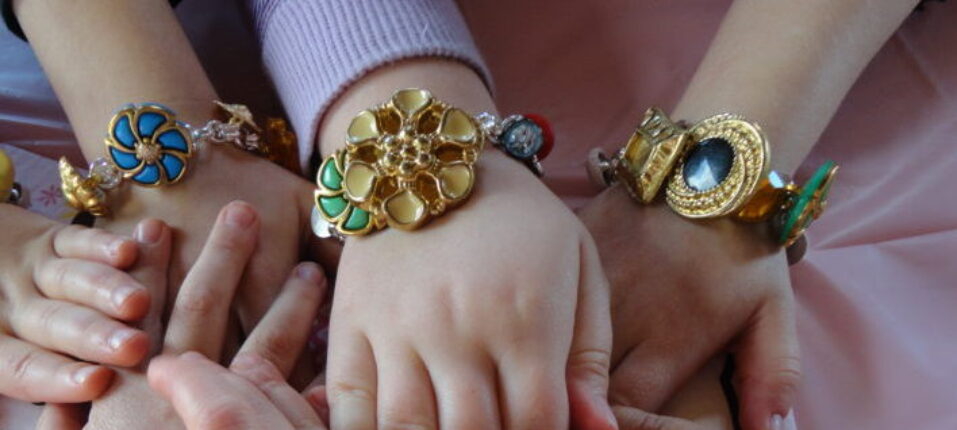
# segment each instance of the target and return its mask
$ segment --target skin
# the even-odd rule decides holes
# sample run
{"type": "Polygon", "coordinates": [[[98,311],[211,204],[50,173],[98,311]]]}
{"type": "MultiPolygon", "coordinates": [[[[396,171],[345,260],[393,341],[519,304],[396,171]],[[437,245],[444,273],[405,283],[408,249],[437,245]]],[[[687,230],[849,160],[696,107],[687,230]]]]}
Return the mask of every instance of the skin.
{"type": "MultiPolygon", "coordinates": [[[[611,284],[615,338],[610,395],[623,428],[688,429],[690,423],[648,413],[657,411],[709,358],[722,351],[733,352],[736,362],[736,389],[741,403],[740,418],[743,429],[766,429],[790,412],[800,380],[800,364],[794,318],[794,302],[783,252],[770,246],[766,231],[760,227],[728,220],[693,221],[681,218],[662,203],[638,206],[617,186],[600,194],[579,215],[596,239],[611,284]]],[[[738,0],[733,4],[709,50],[672,117],[693,122],[723,111],[741,114],[760,125],[771,138],[772,169],[791,174],[810,151],[860,72],[913,8],[916,2],[832,1],[769,2],[758,0],[738,0]]]]}
{"type": "Polygon", "coordinates": [[[146,333],[123,324],[141,320],[150,305],[150,297],[145,287],[125,272],[137,257],[136,246],[132,240],[100,230],[61,224],[12,205],[0,205],[0,212],[4,233],[0,239],[0,249],[6,250],[0,258],[0,352],[3,364],[0,368],[0,393],[30,402],[75,402],[92,400],[107,388],[112,372],[105,367],[76,360],[115,365],[135,365],[147,355],[148,341],[146,333]]]}
{"type": "Polygon", "coordinates": [[[148,376],[151,387],[160,392],[174,407],[189,430],[242,429],[327,429],[306,399],[288,384],[273,364],[261,357],[250,354],[239,357],[228,370],[196,353],[187,353],[177,357],[164,356],[153,360],[150,365],[148,376]],[[209,402],[209,398],[224,398],[221,408],[214,411],[230,418],[224,420],[213,415],[209,402]]]}
{"type": "MultiPolygon", "coordinates": [[[[197,398],[192,384],[206,381],[217,373],[195,376],[206,366],[217,367],[210,360],[217,362],[223,359],[223,343],[231,302],[238,288],[240,278],[256,247],[262,220],[248,203],[234,202],[223,208],[197,261],[184,280],[167,324],[162,324],[162,306],[153,306],[144,323],[144,328],[154,334],[154,351],[166,354],[160,361],[159,375],[154,371],[153,384],[170,398],[172,404],[150,388],[145,369],[117,369],[114,384],[104,396],[93,402],[84,428],[97,429],[154,428],[184,428],[179,411],[189,428],[247,428],[243,417],[228,412],[227,406],[234,405],[229,396],[204,396],[197,398]],[[176,363],[184,363],[191,369],[180,374],[176,363]],[[170,381],[170,377],[185,378],[191,381],[170,381]],[[200,370],[190,367],[199,362],[200,370]]],[[[325,292],[326,282],[319,267],[313,263],[301,263],[289,276],[275,302],[232,360],[233,372],[270,389],[279,381],[285,383],[307,341],[309,330],[325,292]]],[[[171,229],[160,221],[148,220],[140,230],[155,229],[154,240],[140,240],[141,259],[131,273],[148,286],[156,297],[165,297],[167,269],[170,259],[171,229]]],[[[80,428],[66,424],[85,422],[78,410],[55,405],[45,411],[38,428],[80,428]]],[[[315,413],[298,417],[311,428],[324,428],[315,413]]],[[[267,395],[288,397],[288,390],[278,390],[267,395]]]]}
{"type": "MultiPolygon", "coordinates": [[[[606,397],[610,339],[607,288],[591,238],[571,212],[522,165],[489,147],[478,162],[478,185],[467,203],[413,233],[389,230],[346,241],[339,269],[331,319],[327,391],[332,429],[456,428],[460,429],[525,428],[567,428],[570,421],[577,428],[616,428],[606,397]]],[[[318,143],[324,155],[344,144],[343,132],[356,112],[387,100],[396,89],[412,87],[427,88],[438,98],[472,113],[495,110],[484,84],[472,70],[457,63],[438,60],[414,60],[377,70],[351,87],[332,107],[321,126],[318,143]]]]}
{"type": "MultiPolygon", "coordinates": [[[[198,126],[215,117],[213,101],[217,96],[167,2],[162,0],[135,1],[109,0],[88,4],[43,0],[14,2],[15,11],[68,117],[86,158],[91,160],[105,155],[103,139],[109,119],[118,107],[131,102],[157,102],[174,109],[179,120],[198,126]]],[[[206,147],[192,160],[186,178],[180,183],[170,186],[151,188],[130,185],[110,195],[114,216],[97,221],[106,230],[128,235],[139,220],[152,216],[165,221],[175,232],[169,275],[174,297],[190,266],[197,257],[220,208],[230,201],[241,198],[261,211],[261,243],[243,275],[236,302],[238,321],[228,333],[229,339],[237,340],[242,332],[250,332],[279,292],[283,277],[309,248],[319,261],[333,261],[338,248],[310,248],[312,235],[308,224],[313,186],[307,181],[265,160],[227,146],[206,147]]]]}

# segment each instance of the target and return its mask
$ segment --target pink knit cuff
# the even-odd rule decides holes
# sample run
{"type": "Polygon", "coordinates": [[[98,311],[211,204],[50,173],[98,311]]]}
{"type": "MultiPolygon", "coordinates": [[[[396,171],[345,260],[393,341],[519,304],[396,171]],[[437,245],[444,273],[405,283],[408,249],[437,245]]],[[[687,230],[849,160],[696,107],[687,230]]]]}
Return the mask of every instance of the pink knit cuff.
{"type": "Polygon", "coordinates": [[[400,60],[419,57],[441,57],[459,60],[472,67],[490,84],[490,77],[459,10],[453,0],[248,0],[262,48],[264,64],[270,74],[299,140],[301,162],[307,166],[313,151],[318,125],[326,109],[349,85],[376,68],[400,60]]]}

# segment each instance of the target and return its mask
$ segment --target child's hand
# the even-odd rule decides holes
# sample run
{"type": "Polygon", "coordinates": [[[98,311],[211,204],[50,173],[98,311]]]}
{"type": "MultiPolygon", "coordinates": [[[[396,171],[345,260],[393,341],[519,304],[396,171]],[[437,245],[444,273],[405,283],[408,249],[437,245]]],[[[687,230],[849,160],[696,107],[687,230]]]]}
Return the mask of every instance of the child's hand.
{"type": "Polygon", "coordinates": [[[148,374],[150,385],[173,405],[188,430],[217,430],[221,429],[242,430],[280,429],[325,430],[325,426],[305,398],[291,387],[273,363],[257,354],[247,353],[236,358],[228,370],[194,351],[178,356],[162,356],[151,361],[148,374]]]}
{"type": "Polygon", "coordinates": [[[0,294],[0,361],[0,393],[27,401],[79,402],[94,399],[108,386],[110,369],[72,360],[69,356],[91,362],[126,366],[135,364],[144,358],[149,348],[146,334],[114,320],[134,321],[143,317],[150,306],[150,296],[143,286],[122,270],[132,264],[137,258],[135,241],[95,229],[63,225],[11,205],[0,205],[0,294]]]}
{"type": "MultiPolygon", "coordinates": [[[[116,213],[101,224],[107,230],[121,234],[132,231],[137,222],[147,217],[161,219],[176,231],[170,265],[171,297],[175,297],[177,290],[202,249],[219,211],[230,201],[243,200],[259,211],[259,244],[245,269],[235,303],[241,326],[233,328],[232,336],[238,338],[240,332],[250,332],[279,293],[285,276],[301,259],[301,254],[314,238],[310,225],[311,197],[315,186],[309,182],[264,159],[226,147],[209,147],[186,180],[173,186],[157,188],[132,187],[130,199],[117,201],[116,213]]],[[[336,255],[321,252],[313,256],[315,261],[335,263],[336,255]]],[[[338,246],[326,241],[324,251],[338,250],[338,246]]]]}
{"type": "Polygon", "coordinates": [[[784,253],[775,247],[759,227],[725,219],[704,222],[683,219],[664,205],[644,206],[634,203],[620,186],[603,192],[579,214],[596,239],[612,289],[614,340],[613,367],[610,394],[612,402],[654,412],[714,355],[729,347],[736,361],[735,377],[741,406],[740,417],[744,429],[765,429],[774,414],[787,416],[799,378],[799,364],[792,292],[784,253]]]}
{"type": "MultiPolygon", "coordinates": [[[[154,342],[153,350],[176,355],[189,351],[197,352],[214,361],[224,361],[224,345],[234,297],[245,267],[256,248],[261,224],[260,218],[247,203],[233,202],[222,209],[201,253],[186,277],[171,309],[168,323],[164,329],[161,322],[164,306],[153,306],[144,322],[154,342]]],[[[308,339],[311,327],[325,292],[326,283],[321,270],[313,263],[302,263],[288,274],[280,293],[262,320],[246,339],[239,351],[240,355],[250,354],[267,359],[285,378],[290,374],[308,339]]],[[[86,428],[94,429],[167,428],[183,428],[173,407],[150,388],[142,369],[120,369],[117,373],[113,388],[105,395],[93,403],[86,428]]],[[[161,226],[158,241],[143,245],[140,250],[142,257],[131,273],[160,296],[157,301],[161,301],[166,284],[167,267],[170,260],[171,229],[153,221],[161,226]]],[[[226,397],[204,398],[213,414],[220,412],[226,397]]],[[[64,415],[51,408],[48,423],[64,415]]],[[[228,424],[217,428],[244,428],[237,423],[235,427],[228,424]]]]}
{"type": "Polygon", "coordinates": [[[610,334],[607,285],[591,237],[570,211],[525,169],[499,152],[488,151],[480,164],[478,187],[468,203],[415,232],[388,230],[347,241],[340,265],[332,315],[327,386],[332,428],[355,430],[383,428],[526,429],[557,429],[569,427],[569,409],[578,426],[614,427],[614,420],[606,399],[610,334]]]}

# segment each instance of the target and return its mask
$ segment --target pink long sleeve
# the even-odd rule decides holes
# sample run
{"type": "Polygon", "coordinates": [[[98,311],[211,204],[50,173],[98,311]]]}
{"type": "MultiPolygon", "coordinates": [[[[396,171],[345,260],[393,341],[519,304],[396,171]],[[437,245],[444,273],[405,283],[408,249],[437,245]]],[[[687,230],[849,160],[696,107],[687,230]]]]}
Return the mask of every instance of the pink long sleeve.
{"type": "Polygon", "coordinates": [[[474,67],[490,84],[489,75],[454,0],[247,0],[261,45],[264,64],[272,79],[300,141],[300,160],[306,165],[312,155],[318,124],[324,112],[336,97],[353,82],[380,66],[403,59],[428,56],[456,59],[474,67]]]}

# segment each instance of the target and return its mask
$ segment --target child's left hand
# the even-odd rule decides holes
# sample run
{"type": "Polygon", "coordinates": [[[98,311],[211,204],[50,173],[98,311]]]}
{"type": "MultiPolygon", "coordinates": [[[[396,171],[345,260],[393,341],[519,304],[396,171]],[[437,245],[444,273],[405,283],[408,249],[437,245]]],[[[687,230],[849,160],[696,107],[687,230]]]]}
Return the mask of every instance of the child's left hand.
{"type": "Polygon", "coordinates": [[[148,349],[148,338],[143,331],[131,328],[115,320],[134,321],[146,315],[150,300],[147,290],[123,270],[137,259],[135,241],[95,229],[61,224],[11,205],[0,205],[0,289],[0,394],[32,402],[79,402],[94,399],[107,388],[111,373],[108,368],[76,361],[67,356],[90,362],[125,366],[134,365],[144,358],[148,349]]]}
{"type": "MultiPolygon", "coordinates": [[[[152,225],[159,230],[156,241],[140,244],[140,259],[130,273],[148,286],[156,297],[143,324],[151,336],[154,352],[179,355],[189,351],[197,352],[216,362],[225,361],[225,338],[239,283],[256,247],[263,221],[248,203],[233,202],[222,209],[199,256],[185,278],[173,305],[165,329],[162,324],[168,269],[171,259],[171,228],[156,220],[142,221],[139,226],[152,225]]],[[[195,405],[209,409],[186,411],[177,403],[175,409],[149,386],[144,369],[118,369],[113,386],[108,393],[93,402],[88,419],[81,417],[72,420],[74,409],[53,405],[48,407],[38,429],[76,429],[183,428],[177,412],[185,413],[184,419],[192,419],[195,414],[207,412],[212,415],[200,428],[245,428],[239,420],[248,414],[233,415],[236,410],[230,396],[205,397],[195,405]]],[[[277,298],[240,348],[238,357],[251,355],[268,361],[284,379],[288,377],[307,342],[312,324],[325,293],[326,282],[321,270],[316,264],[306,262],[297,266],[288,277],[277,298]]],[[[192,390],[196,384],[163,384],[161,376],[153,382],[169,390],[192,390]]],[[[257,369],[242,367],[250,362],[236,359],[234,372],[247,375],[257,369]]],[[[177,402],[190,393],[163,391],[177,402]]],[[[298,421],[307,428],[319,427],[320,423],[317,417],[312,421],[298,421]]],[[[278,395],[287,396],[291,390],[286,386],[278,395]]],[[[303,398],[299,408],[307,402],[303,398]]]]}
{"type": "MultiPolygon", "coordinates": [[[[788,414],[800,377],[793,297],[785,255],[755,226],[727,219],[700,221],[684,219],[662,204],[645,206],[636,204],[621,187],[613,187],[600,194],[579,214],[596,240],[612,290],[612,318],[614,330],[613,369],[609,394],[614,404],[655,412],[713,356],[728,347],[735,353],[735,380],[740,403],[740,420],[744,429],[764,429],[775,414],[783,418],[788,414]]],[[[655,422],[648,418],[636,418],[641,410],[625,414],[634,422],[655,422]]]]}

